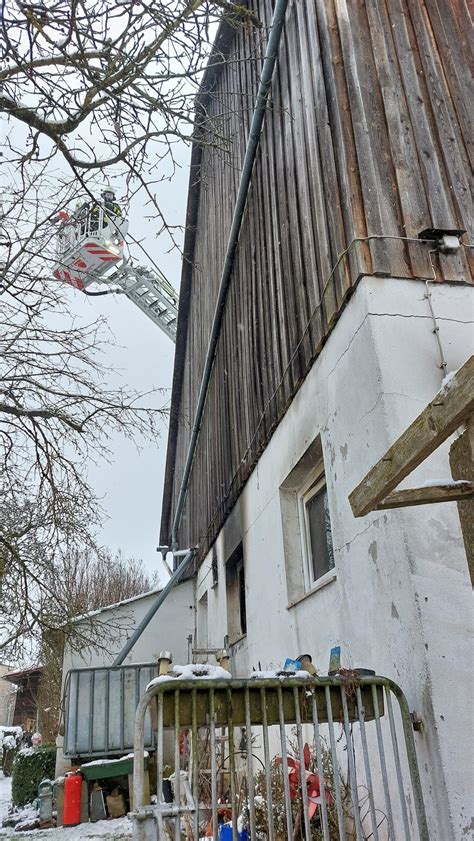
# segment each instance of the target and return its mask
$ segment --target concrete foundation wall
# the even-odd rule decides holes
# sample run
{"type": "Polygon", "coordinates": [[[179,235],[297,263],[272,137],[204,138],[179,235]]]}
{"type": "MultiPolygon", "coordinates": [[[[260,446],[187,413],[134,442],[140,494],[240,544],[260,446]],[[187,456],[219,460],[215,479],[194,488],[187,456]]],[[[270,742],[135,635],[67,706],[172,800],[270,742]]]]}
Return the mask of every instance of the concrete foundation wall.
{"type": "MultiPolygon", "coordinates": [[[[286,657],[309,651],[319,672],[327,673],[330,648],[339,643],[344,667],[366,666],[397,681],[405,692],[410,706],[425,722],[425,734],[415,734],[432,841],[468,838],[473,811],[472,784],[473,728],[469,702],[472,692],[472,593],[456,502],[374,513],[356,520],[347,501],[349,493],[440,389],[443,374],[423,282],[363,277],[322,352],[261,457],[239,501],[245,561],[247,632],[232,648],[234,674],[282,664],[286,657]],[[282,516],[282,486],[319,435],[327,482],[336,572],[324,586],[292,600],[292,544],[297,551],[298,534],[288,535],[289,524],[282,516]]],[[[432,301],[449,372],[461,366],[473,350],[474,290],[462,285],[432,284],[432,301]]],[[[207,609],[205,620],[208,647],[219,646],[229,626],[227,613],[224,528],[216,543],[219,579],[213,587],[212,552],[199,570],[196,600],[207,609]]],[[[415,487],[426,480],[450,478],[447,444],[435,453],[401,485],[415,487]]]]}

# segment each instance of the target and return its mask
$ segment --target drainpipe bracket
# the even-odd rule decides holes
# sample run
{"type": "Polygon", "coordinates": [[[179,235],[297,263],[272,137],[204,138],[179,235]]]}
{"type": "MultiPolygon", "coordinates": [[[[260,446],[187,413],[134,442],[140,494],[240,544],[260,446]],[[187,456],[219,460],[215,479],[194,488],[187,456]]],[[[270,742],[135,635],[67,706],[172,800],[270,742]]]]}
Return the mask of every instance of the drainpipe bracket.
{"type": "Polygon", "coordinates": [[[412,724],[413,730],[422,734],[424,733],[425,727],[423,719],[415,712],[417,711],[413,711],[410,713],[410,717],[412,724]]]}

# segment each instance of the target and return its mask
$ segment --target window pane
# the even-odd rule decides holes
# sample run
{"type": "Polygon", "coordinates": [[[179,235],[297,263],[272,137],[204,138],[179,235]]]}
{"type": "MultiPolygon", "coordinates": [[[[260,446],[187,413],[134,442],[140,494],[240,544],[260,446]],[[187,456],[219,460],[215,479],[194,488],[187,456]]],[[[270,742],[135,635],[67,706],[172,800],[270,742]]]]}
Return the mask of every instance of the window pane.
{"type": "Polygon", "coordinates": [[[319,492],[306,503],[305,509],[308,526],[310,545],[310,570],[314,582],[334,566],[334,562],[331,529],[326,487],[319,492]]]}

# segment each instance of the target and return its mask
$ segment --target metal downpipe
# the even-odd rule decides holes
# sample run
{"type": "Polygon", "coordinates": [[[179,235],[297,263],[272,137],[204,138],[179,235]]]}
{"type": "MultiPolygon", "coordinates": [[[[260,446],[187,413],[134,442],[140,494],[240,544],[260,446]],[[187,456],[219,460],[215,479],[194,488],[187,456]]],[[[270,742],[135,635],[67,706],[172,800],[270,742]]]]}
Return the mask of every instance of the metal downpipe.
{"type": "Polygon", "coordinates": [[[194,555],[194,550],[190,549],[163,589],[159,594],[144,617],[142,619],[130,638],[114,661],[113,666],[118,666],[122,664],[124,660],[164,601],[171,590],[178,581],[189,565],[194,555]]]}
{"type": "Polygon", "coordinates": [[[263,123],[287,7],[288,0],[276,0],[271,29],[268,41],[262,69],[261,77],[250,129],[226,253],[205,363],[184,471],[172,526],[171,539],[171,546],[173,550],[177,548],[177,536],[187,491],[198,438],[200,430],[218,341],[222,324],[227,295],[230,285],[236,252],[250,185],[252,172],[255,161],[263,123]]]}

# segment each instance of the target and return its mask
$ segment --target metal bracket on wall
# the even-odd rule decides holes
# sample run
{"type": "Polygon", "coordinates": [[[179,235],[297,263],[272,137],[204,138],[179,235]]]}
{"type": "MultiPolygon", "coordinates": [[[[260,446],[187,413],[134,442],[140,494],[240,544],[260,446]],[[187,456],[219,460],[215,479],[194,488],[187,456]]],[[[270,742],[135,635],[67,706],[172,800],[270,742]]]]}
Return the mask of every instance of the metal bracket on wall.
{"type": "Polygon", "coordinates": [[[419,717],[416,711],[410,712],[410,718],[412,722],[413,730],[419,732],[423,734],[425,729],[423,719],[419,717]]]}
{"type": "Polygon", "coordinates": [[[460,229],[427,228],[420,232],[418,236],[420,240],[432,241],[435,249],[447,254],[455,254],[460,249],[461,245],[460,238],[467,231],[460,229]]]}

